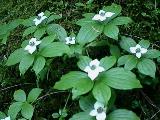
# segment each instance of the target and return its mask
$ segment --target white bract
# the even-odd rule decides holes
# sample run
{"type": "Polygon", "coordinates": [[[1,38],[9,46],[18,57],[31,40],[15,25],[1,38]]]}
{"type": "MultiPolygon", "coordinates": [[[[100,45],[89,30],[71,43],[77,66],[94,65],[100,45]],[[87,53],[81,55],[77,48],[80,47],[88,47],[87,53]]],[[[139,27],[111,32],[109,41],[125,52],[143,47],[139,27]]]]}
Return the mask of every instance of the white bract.
{"type": "Polygon", "coordinates": [[[110,12],[105,12],[104,10],[100,10],[98,15],[97,13],[92,19],[93,20],[99,21],[103,21],[110,17],[111,17],[116,13],[110,12]]]}
{"type": "Polygon", "coordinates": [[[86,66],[84,70],[84,71],[88,73],[88,77],[92,80],[93,80],[100,74],[98,73],[102,72],[106,70],[102,67],[98,65],[100,65],[100,62],[96,59],[94,60],[92,60],[89,64],[89,66],[86,66]]]}
{"type": "Polygon", "coordinates": [[[106,118],[106,109],[104,105],[104,104],[101,103],[97,101],[94,105],[94,109],[89,113],[91,117],[92,116],[96,116],[96,120],[105,120],[106,118]]]}
{"type": "Polygon", "coordinates": [[[42,12],[37,15],[39,16],[32,21],[34,21],[36,26],[40,24],[40,23],[48,17],[44,16],[44,13],[42,12]]]}
{"type": "Polygon", "coordinates": [[[3,120],[11,120],[10,117],[11,116],[7,117],[4,119],[0,119],[3,120]]]}
{"type": "Polygon", "coordinates": [[[75,42],[75,37],[66,37],[65,39],[65,43],[68,44],[75,44],[76,40],[75,42]]]}
{"type": "Polygon", "coordinates": [[[28,45],[23,49],[27,50],[31,55],[35,50],[36,52],[37,46],[38,45],[42,42],[41,41],[37,41],[37,39],[35,38],[31,38],[28,45]]]}
{"type": "Polygon", "coordinates": [[[138,59],[139,58],[143,55],[141,54],[145,54],[147,51],[147,49],[143,48],[138,44],[134,47],[130,47],[130,48],[131,53],[134,53],[138,59]]]}

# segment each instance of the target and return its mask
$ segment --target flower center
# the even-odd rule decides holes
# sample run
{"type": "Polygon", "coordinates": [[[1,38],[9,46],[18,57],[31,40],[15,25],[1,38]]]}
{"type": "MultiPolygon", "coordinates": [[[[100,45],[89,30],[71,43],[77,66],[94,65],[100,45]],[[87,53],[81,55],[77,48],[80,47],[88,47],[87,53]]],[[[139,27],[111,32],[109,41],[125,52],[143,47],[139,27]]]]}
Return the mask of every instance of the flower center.
{"type": "Polygon", "coordinates": [[[72,41],[72,38],[70,36],[69,41],[72,41]]]}
{"type": "Polygon", "coordinates": [[[98,113],[102,113],[104,111],[102,107],[99,107],[97,110],[98,113]]]}
{"type": "Polygon", "coordinates": [[[41,16],[37,16],[37,19],[40,20],[41,18],[41,16]]]}
{"type": "Polygon", "coordinates": [[[91,70],[95,70],[96,69],[96,65],[92,65],[91,67],[90,65],[91,70]]]}
{"type": "Polygon", "coordinates": [[[140,47],[139,49],[138,47],[136,50],[136,53],[140,53],[141,51],[140,47]]]}
{"type": "Polygon", "coordinates": [[[105,16],[105,12],[100,12],[100,16],[105,16]]]}
{"type": "Polygon", "coordinates": [[[30,47],[31,46],[35,46],[35,42],[29,42],[30,47]]]}

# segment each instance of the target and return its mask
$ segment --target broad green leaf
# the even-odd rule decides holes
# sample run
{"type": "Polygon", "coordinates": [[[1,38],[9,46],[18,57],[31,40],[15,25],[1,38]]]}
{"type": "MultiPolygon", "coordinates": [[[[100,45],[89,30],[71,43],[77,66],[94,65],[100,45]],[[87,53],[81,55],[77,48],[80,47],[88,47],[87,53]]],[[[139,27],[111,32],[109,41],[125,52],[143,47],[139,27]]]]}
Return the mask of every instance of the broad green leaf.
{"type": "Polygon", "coordinates": [[[92,95],[87,95],[89,96],[83,97],[84,96],[80,97],[79,104],[80,108],[84,111],[92,110],[93,108],[93,106],[95,102],[95,100],[92,95]]]}
{"type": "Polygon", "coordinates": [[[19,102],[25,102],[26,100],[26,93],[22,90],[21,89],[14,92],[14,100],[18,101],[19,102]]]}
{"type": "Polygon", "coordinates": [[[60,81],[56,82],[56,83],[54,87],[54,88],[60,90],[66,90],[71,88],[77,85],[78,81],[83,80],[83,79],[86,80],[90,80],[87,75],[86,73],[77,71],[71,71],[73,72],[69,72],[69,73],[62,76],[60,81]]]}
{"type": "Polygon", "coordinates": [[[46,61],[44,57],[40,56],[38,56],[34,62],[33,69],[37,75],[43,68],[44,68],[45,64],[46,61]]]}
{"type": "Polygon", "coordinates": [[[147,53],[144,54],[144,57],[149,58],[158,58],[160,55],[160,51],[155,49],[150,49],[152,50],[148,50],[147,53]]]}
{"type": "Polygon", "coordinates": [[[23,57],[21,61],[20,60],[19,69],[21,74],[24,75],[25,73],[33,63],[34,61],[34,56],[29,54],[28,54],[24,56],[23,57]]]}
{"type": "Polygon", "coordinates": [[[110,87],[107,87],[109,86],[101,82],[96,82],[94,86],[92,91],[93,95],[97,101],[98,101],[105,104],[106,105],[107,105],[109,100],[110,100],[111,95],[111,91],[110,87]]]}
{"type": "Polygon", "coordinates": [[[119,47],[115,45],[111,45],[110,47],[110,51],[111,55],[116,56],[114,57],[118,58],[122,55],[121,54],[119,47]]]}
{"type": "Polygon", "coordinates": [[[131,70],[137,66],[138,61],[137,57],[136,57],[133,55],[128,55],[128,58],[125,63],[124,68],[128,70],[131,70]]]}
{"type": "Polygon", "coordinates": [[[124,65],[131,55],[125,55],[123,56],[122,56],[119,58],[117,63],[119,63],[117,65],[119,66],[124,65]]]}
{"type": "Polygon", "coordinates": [[[47,32],[49,35],[56,34],[58,38],[60,41],[64,41],[67,36],[67,34],[64,28],[61,26],[57,24],[50,24],[49,26],[48,24],[47,31],[47,32]]]}
{"type": "Polygon", "coordinates": [[[77,36],[78,43],[83,44],[83,45],[90,42],[94,40],[102,33],[103,29],[103,25],[97,24],[91,24],[93,25],[89,25],[81,27],[81,28],[77,36]]]}
{"type": "Polygon", "coordinates": [[[73,117],[68,120],[95,120],[88,114],[90,113],[85,112],[82,112],[75,114],[72,116],[73,117]]]}
{"type": "Polygon", "coordinates": [[[40,45],[39,46],[39,50],[40,50],[46,46],[50,44],[54,41],[55,41],[56,35],[54,34],[52,35],[48,35],[50,36],[45,37],[40,41],[42,41],[40,45]]]}
{"type": "Polygon", "coordinates": [[[122,9],[121,6],[113,3],[111,6],[107,6],[102,9],[107,12],[111,12],[116,13],[109,19],[111,19],[115,17],[120,14],[122,9]]]}
{"type": "Polygon", "coordinates": [[[101,66],[106,70],[110,69],[116,62],[116,57],[114,56],[108,56],[110,57],[107,56],[103,58],[100,60],[100,66],[101,66]]]}
{"type": "Polygon", "coordinates": [[[23,34],[23,37],[28,36],[30,34],[34,33],[36,31],[37,27],[35,26],[30,26],[32,27],[28,27],[27,30],[26,28],[23,34]]]}
{"type": "Polygon", "coordinates": [[[114,19],[112,20],[114,21],[111,21],[112,24],[117,25],[124,25],[128,24],[132,22],[132,19],[129,17],[118,17],[114,19]]]}
{"type": "Polygon", "coordinates": [[[139,44],[142,48],[146,48],[146,49],[150,46],[150,42],[147,40],[141,40],[139,43],[139,44]]]}
{"type": "Polygon", "coordinates": [[[156,66],[155,64],[152,60],[144,58],[137,64],[137,67],[139,71],[140,72],[145,75],[148,75],[154,78],[155,78],[156,66]]]}
{"type": "Polygon", "coordinates": [[[87,56],[81,56],[79,59],[78,63],[77,64],[79,68],[80,68],[83,72],[86,67],[87,65],[88,67],[89,63],[93,60],[87,56]]]}
{"type": "Polygon", "coordinates": [[[106,24],[104,28],[104,34],[108,37],[113,39],[118,40],[119,29],[116,25],[112,24],[106,24]]]}
{"type": "Polygon", "coordinates": [[[93,19],[92,18],[84,18],[79,20],[75,23],[80,26],[83,26],[88,25],[86,26],[91,25],[96,21],[91,20],[93,19]]]}
{"type": "Polygon", "coordinates": [[[25,54],[25,52],[23,48],[21,48],[16,50],[12,53],[11,53],[7,61],[6,65],[9,66],[19,63],[25,54]]]}
{"type": "Polygon", "coordinates": [[[10,30],[10,31],[14,29],[20,25],[24,20],[22,19],[16,19],[12,21],[8,24],[8,30],[10,30]]]}
{"type": "Polygon", "coordinates": [[[130,52],[130,47],[135,47],[137,44],[134,40],[128,37],[122,36],[121,39],[120,44],[121,48],[129,52],[130,52]]]}
{"type": "Polygon", "coordinates": [[[139,81],[139,80],[136,79],[136,75],[130,71],[123,68],[120,68],[116,67],[118,68],[113,68],[109,70],[103,74],[102,73],[100,77],[99,75],[99,80],[102,80],[103,83],[106,84],[111,87],[116,89],[125,90],[136,88],[140,88],[142,87],[139,81]]]}
{"type": "Polygon", "coordinates": [[[27,102],[30,103],[36,101],[36,100],[41,93],[42,91],[42,89],[38,88],[33,88],[29,93],[27,98],[27,102]]]}
{"type": "Polygon", "coordinates": [[[12,119],[14,120],[20,111],[22,107],[22,104],[24,103],[20,102],[14,102],[14,103],[10,105],[8,112],[8,114],[11,118],[12,119]]]}
{"type": "Polygon", "coordinates": [[[34,37],[38,39],[40,39],[46,32],[46,27],[42,27],[38,29],[37,29],[34,34],[34,37]]]}
{"type": "Polygon", "coordinates": [[[120,109],[116,110],[110,113],[108,116],[107,120],[140,120],[140,119],[136,114],[131,111],[124,109],[120,109]]]}
{"type": "Polygon", "coordinates": [[[41,55],[45,57],[54,57],[61,56],[66,53],[66,54],[70,52],[70,50],[69,46],[68,46],[61,42],[54,42],[44,47],[40,52],[41,55]]]}
{"type": "Polygon", "coordinates": [[[24,103],[23,103],[21,111],[22,116],[27,119],[31,119],[33,115],[34,109],[32,105],[27,103],[28,102],[24,103]]]}
{"type": "Polygon", "coordinates": [[[94,18],[95,13],[86,13],[82,15],[86,18],[90,18],[90,20],[93,16],[94,18]]]}
{"type": "Polygon", "coordinates": [[[72,94],[73,94],[72,98],[74,99],[81,95],[82,95],[89,92],[93,87],[94,82],[88,78],[84,79],[82,79],[78,81],[77,80],[77,85],[76,83],[72,90],[72,94]]]}
{"type": "Polygon", "coordinates": [[[49,23],[55,20],[60,19],[63,17],[59,15],[52,15],[47,19],[47,23],[49,23]]]}
{"type": "Polygon", "coordinates": [[[0,111],[0,119],[2,119],[6,118],[6,117],[5,113],[4,113],[0,111]]]}

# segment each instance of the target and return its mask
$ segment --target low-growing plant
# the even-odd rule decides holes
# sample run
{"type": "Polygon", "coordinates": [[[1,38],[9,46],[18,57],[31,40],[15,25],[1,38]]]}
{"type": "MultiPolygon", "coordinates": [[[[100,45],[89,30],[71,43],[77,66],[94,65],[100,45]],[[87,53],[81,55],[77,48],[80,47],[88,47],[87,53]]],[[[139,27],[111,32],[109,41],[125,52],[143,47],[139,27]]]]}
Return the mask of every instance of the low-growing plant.
{"type": "MultiPolygon", "coordinates": [[[[62,75],[59,81],[57,81],[53,87],[54,90],[64,90],[72,93],[72,100],[79,100],[79,105],[82,111],[75,113],[69,120],[140,120],[140,118],[132,111],[123,108],[115,108],[114,106],[116,90],[125,90],[138,89],[142,88],[141,79],[141,75],[148,76],[155,78],[156,76],[156,60],[160,55],[160,51],[157,50],[150,47],[150,42],[146,40],[137,40],[136,42],[131,38],[119,35],[120,30],[119,26],[123,25],[127,26],[128,24],[133,22],[130,17],[121,16],[121,6],[114,3],[110,6],[103,7],[103,9],[94,13],[89,13],[83,14],[84,18],[77,21],[76,24],[81,27],[78,33],[70,33],[68,36],[65,29],[61,25],[53,23],[57,20],[62,18],[62,16],[51,13],[47,11],[39,13],[37,17],[33,16],[28,19],[22,20],[18,24],[23,25],[26,29],[24,30],[21,47],[14,51],[8,58],[6,64],[8,67],[19,63],[19,70],[22,77],[29,70],[33,70],[38,78],[44,74],[44,69],[48,66],[58,57],[62,58],[64,60],[71,58],[75,58],[79,61],[73,66],[77,66],[77,70],[71,70],[67,73],[62,75]],[[110,50],[105,56],[100,58],[97,56],[92,57],[88,54],[89,50],[93,55],[92,47],[96,50],[97,46],[104,46],[110,50]]],[[[7,113],[7,116],[1,112],[0,117],[3,120],[11,119],[12,120],[19,119],[23,120],[27,119],[31,120],[35,109],[34,105],[43,88],[34,88],[29,93],[28,97],[26,97],[26,93],[22,90],[15,91],[14,96],[14,101],[10,106],[7,113]],[[8,115],[11,118],[7,118],[8,115]]],[[[63,109],[59,109],[59,112],[53,113],[52,116],[54,119],[58,118],[62,120],[68,117],[67,110],[63,109]]],[[[6,41],[4,37],[2,42],[6,41]]],[[[11,27],[11,24],[6,25],[11,27]]],[[[12,29],[8,29],[8,31],[13,29],[14,27],[12,29]]],[[[5,32],[4,35],[9,32],[5,32]]]]}

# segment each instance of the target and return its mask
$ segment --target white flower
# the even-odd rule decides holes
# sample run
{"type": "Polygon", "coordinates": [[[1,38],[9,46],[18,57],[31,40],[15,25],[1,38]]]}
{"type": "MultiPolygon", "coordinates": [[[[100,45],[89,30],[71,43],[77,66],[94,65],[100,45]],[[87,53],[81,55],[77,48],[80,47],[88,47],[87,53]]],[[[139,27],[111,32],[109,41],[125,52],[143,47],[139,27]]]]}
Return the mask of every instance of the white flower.
{"type": "Polygon", "coordinates": [[[94,109],[88,114],[91,116],[96,116],[96,120],[105,120],[106,118],[106,110],[105,106],[101,103],[100,102],[96,102],[94,105],[94,109]]]}
{"type": "Polygon", "coordinates": [[[27,50],[31,55],[35,50],[36,52],[37,46],[38,45],[42,42],[41,41],[37,41],[37,39],[35,38],[31,38],[28,45],[23,49],[27,50]]]}
{"type": "Polygon", "coordinates": [[[65,43],[68,44],[75,44],[75,37],[66,37],[65,39],[65,43]]]}
{"type": "Polygon", "coordinates": [[[110,12],[105,12],[104,10],[100,10],[98,15],[97,13],[92,19],[93,20],[99,21],[103,21],[110,17],[114,15],[116,13],[110,12]]]}
{"type": "Polygon", "coordinates": [[[4,119],[0,119],[3,120],[11,120],[10,117],[11,116],[7,117],[4,119]]]}
{"type": "Polygon", "coordinates": [[[131,54],[132,53],[136,54],[136,57],[140,58],[142,55],[143,53],[144,55],[147,51],[147,49],[143,48],[138,44],[134,47],[130,47],[131,54]]]}
{"type": "Polygon", "coordinates": [[[84,70],[84,71],[88,73],[88,77],[89,76],[91,80],[93,80],[100,74],[98,73],[102,72],[106,70],[102,67],[98,65],[100,65],[100,62],[96,59],[92,61],[89,63],[89,66],[86,66],[84,70]]]}
{"type": "Polygon", "coordinates": [[[39,16],[32,21],[34,21],[36,26],[40,24],[40,23],[48,17],[44,16],[44,13],[42,12],[37,15],[39,16]]]}

